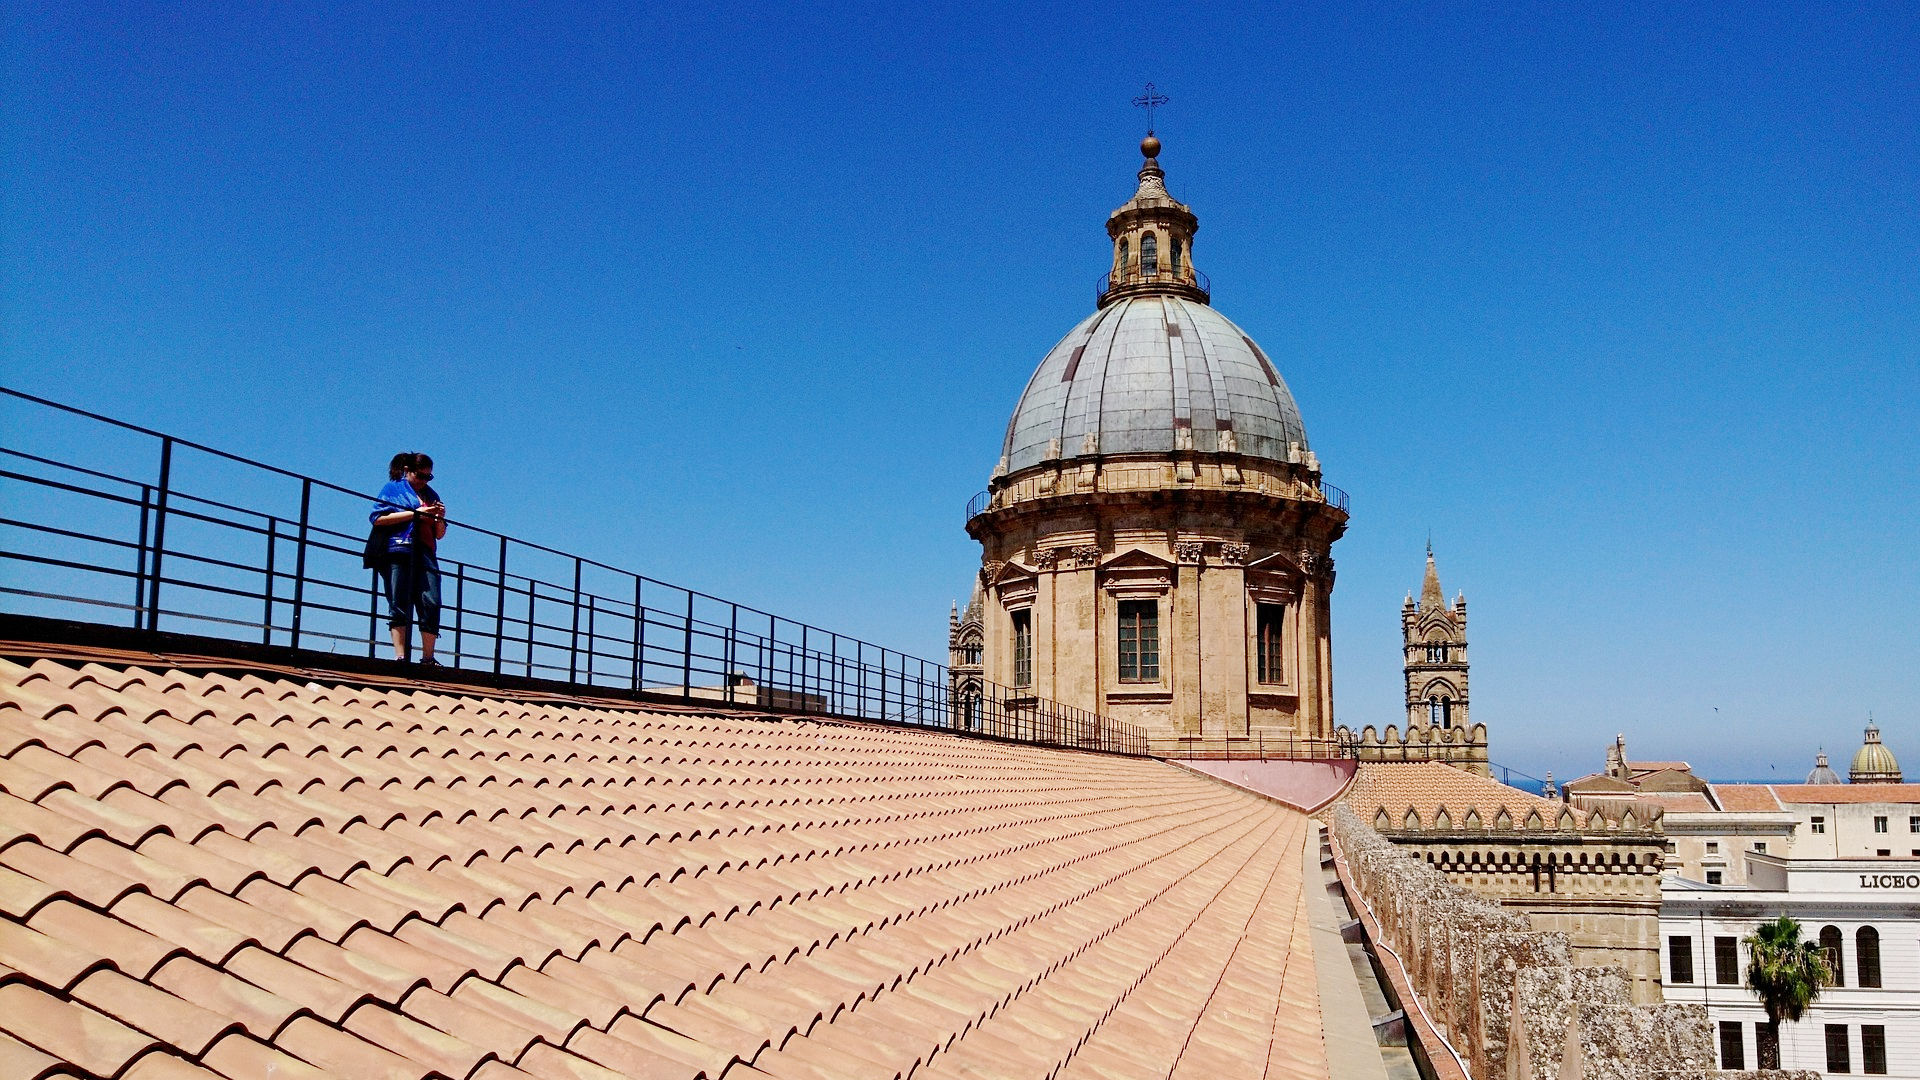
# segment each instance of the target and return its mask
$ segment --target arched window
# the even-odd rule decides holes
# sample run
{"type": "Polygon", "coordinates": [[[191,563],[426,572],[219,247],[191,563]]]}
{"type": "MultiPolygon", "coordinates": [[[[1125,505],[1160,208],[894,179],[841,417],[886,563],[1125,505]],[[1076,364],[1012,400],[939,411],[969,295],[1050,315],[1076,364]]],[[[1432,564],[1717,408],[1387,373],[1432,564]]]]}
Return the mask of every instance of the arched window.
{"type": "Polygon", "coordinates": [[[1440,728],[1446,728],[1450,726],[1450,698],[1436,697],[1429,698],[1429,721],[1432,726],[1440,728]]]}
{"type": "Polygon", "coordinates": [[[1182,241],[1176,237],[1170,241],[1170,271],[1177,276],[1182,272],[1182,241]]]}
{"type": "Polygon", "coordinates": [[[1830,970],[1830,977],[1828,985],[1845,987],[1842,951],[1843,935],[1837,926],[1830,925],[1822,928],[1819,934],[1819,943],[1830,970]]]}
{"type": "Polygon", "coordinates": [[[1129,239],[1123,238],[1119,241],[1118,254],[1118,269],[1123,273],[1127,270],[1130,252],[1129,239]]]}
{"type": "Polygon", "coordinates": [[[1152,233],[1143,234],[1140,252],[1141,264],[1141,272],[1146,275],[1158,275],[1157,236],[1152,233]]]}
{"type": "Polygon", "coordinates": [[[1856,961],[1857,985],[1863,988],[1881,988],[1879,935],[1875,927],[1865,926],[1856,931],[1856,961]]]}

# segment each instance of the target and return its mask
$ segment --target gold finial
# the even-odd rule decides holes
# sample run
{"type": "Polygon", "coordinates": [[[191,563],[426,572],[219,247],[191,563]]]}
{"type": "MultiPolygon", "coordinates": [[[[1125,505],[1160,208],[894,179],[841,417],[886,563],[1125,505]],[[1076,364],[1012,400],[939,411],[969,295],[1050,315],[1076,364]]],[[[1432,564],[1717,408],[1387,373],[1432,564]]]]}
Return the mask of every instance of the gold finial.
{"type": "Polygon", "coordinates": [[[1149,160],[1157,158],[1157,155],[1161,148],[1161,142],[1150,132],[1142,141],[1140,148],[1143,156],[1149,160]]]}

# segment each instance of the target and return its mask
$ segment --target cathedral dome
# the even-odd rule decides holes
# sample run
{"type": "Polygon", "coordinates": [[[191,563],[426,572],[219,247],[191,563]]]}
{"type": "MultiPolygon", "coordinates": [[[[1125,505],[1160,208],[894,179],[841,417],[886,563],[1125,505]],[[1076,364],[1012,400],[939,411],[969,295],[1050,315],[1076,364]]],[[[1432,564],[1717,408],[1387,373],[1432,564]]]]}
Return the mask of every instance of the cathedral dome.
{"type": "Polygon", "coordinates": [[[1192,264],[1192,244],[1199,222],[1188,207],[1169,196],[1156,156],[1162,144],[1150,134],[1140,147],[1145,159],[1134,196],[1110,215],[1106,228],[1113,243],[1113,261],[1099,288],[1100,309],[1069,332],[1042,360],[1011,416],[997,475],[1015,474],[1046,462],[1180,451],[1227,454],[1302,465],[1317,473],[1295,401],[1269,358],[1245,332],[1210,307],[1209,282],[1192,264]]]}
{"type": "Polygon", "coordinates": [[[1041,361],[1013,413],[1003,446],[1002,471],[1010,474],[1055,459],[1170,452],[1185,448],[1202,453],[1229,452],[1281,462],[1306,462],[1307,439],[1295,401],[1266,354],[1240,328],[1206,304],[1186,296],[1149,294],[1122,298],[1094,313],[1066,335],[1041,361]]]}
{"type": "Polygon", "coordinates": [[[1854,756],[1850,768],[1849,783],[1901,783],[1902,775],[1894,755],[1881,741],[1877,726],[1870,721],[1865,733],[1864,743],[1854,756]]]}

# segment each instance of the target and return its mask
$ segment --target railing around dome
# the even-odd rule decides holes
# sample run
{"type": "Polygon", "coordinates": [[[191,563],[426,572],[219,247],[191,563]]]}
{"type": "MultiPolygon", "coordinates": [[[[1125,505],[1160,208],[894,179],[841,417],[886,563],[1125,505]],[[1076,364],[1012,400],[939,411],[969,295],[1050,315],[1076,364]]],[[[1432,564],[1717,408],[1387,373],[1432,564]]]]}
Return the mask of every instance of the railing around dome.
{"type": "Polygon", "coordinates": [[[1210,280],[1206,274],[1191,267],[1176,271],[1169,269],[1150,272],[1134,267],[1123,270],[1112,270],[1101,275],[1096,290],[1096,305],[1103,304],[1111,293],[1118,289],[1139,285],[1176,285],[1198,290],[1203,300],[1210,302],[1211,291],[1210,280]]]}
{"type": "Polygon", "coordinates": [[[965,519],[969,521],[985,511],[991,503],[991,492],[987,490],[982,490],[972,497],[967,504],[965,519]]]}
{"type": "Polygon", "coordinates": [[[1343,512],[1347,512],[1349,508],[1349,497],[1347,492],[1340,488],[1322,481],[1318,487],[1328,504],[1343,512]]]}
{"type": "MultiPolygon", "coordinates": [[[[327,652],[376,658],[387,646],[378,576],[362,568],[372,495],[0,386],[0,506],[0,613],[101,627],[101,637],[131,633],[150,643],[169,632],[194,634],[208,649],[293,649],[280,661],[323,668],[327,652]]],[[[441,545],[442,603],[438,657],[451,671],[415,671],[423,677],[486,685],[518,678],[566,684],[572,692],[711,703],[936,728],[1032,743],[1141,755],[1149,751],[1141,729],[883,647],[456,520],[441,545]]],[[[356,658],[357,671],[379,662],[356,658]]]]}

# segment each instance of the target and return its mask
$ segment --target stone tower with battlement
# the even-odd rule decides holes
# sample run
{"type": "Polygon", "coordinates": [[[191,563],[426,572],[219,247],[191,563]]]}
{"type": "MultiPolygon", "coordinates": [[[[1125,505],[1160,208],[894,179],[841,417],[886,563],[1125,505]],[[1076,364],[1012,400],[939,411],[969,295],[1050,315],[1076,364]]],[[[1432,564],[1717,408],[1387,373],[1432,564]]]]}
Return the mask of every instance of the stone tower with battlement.
{"type": "Polygon", "coordinates": [[[1469,712],[1466,602],[1461,594],[1449,606],[1442,590],[1430,544],[1419,601],[1409,594],[1402,609],[1406,719],[1404,730],[1390,724],[1382,733],[1370,725],[1356,735],[1343,730],[1343,738],[1351,742],[1360,760],[1393,761],[1439,761],[1482,775],[1490,775],[1485,724],[1472,723],[1469,712]]]}

